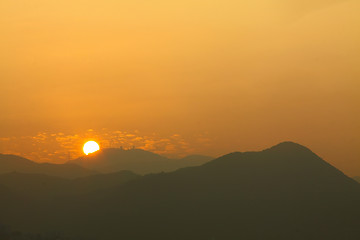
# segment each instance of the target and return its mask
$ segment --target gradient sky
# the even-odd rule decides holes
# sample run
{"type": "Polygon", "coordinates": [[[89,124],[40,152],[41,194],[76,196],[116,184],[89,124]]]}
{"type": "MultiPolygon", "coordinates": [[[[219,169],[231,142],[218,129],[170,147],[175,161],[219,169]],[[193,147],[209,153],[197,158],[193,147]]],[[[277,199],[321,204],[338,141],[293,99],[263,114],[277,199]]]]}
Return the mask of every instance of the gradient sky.
{"type": "Polygon", "coordinates": [[[233,151],[259,150],[286,140],[295,141],[308,147],[332,164],[351,175],[360,175],[360,2],[336,0],[229,0],[133,1],[105,0],[1,0],[0,5],[0,152],[20,154],[36,161],[64,162],[69,153],[74,157],[81,154],[81,146],[86,139],[95,139],[107,146],[135,146],[174,157],[195,153],[217,156],[233,151]]]}

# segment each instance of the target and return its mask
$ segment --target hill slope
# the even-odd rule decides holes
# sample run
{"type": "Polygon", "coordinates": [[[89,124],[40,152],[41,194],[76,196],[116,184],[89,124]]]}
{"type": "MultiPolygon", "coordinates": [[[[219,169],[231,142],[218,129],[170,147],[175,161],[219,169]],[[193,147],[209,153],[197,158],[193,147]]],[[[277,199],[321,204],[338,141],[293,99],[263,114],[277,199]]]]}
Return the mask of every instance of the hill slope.
{"type": "Polygon", "coordinates": [[[124,150],[119,148],[107,148],[94,153],[68,162],[68,163],[80,165],[85,168],[92,169],[100,172],[107,173],[128,170],[140,174],[156,173],[164,171],[173,171],[179,168],[190,166],[200,165],[213,159],[210,157],[198,155],[194,155],[181,159],[170,159],[157,154],[139,149],[124,150]]]}
{"type": "Polygon", "coordinates": [[[357,177],[353,177],[353,179],[360,183],[360,176],[355,176],[357,177]]]}
{"type": "Polygon", "coordinates": [[[41,163],[37,163],[21,157],[13,155],[4,154],[0,154],[0,174],[8,173],[13,172],[28,173],[43,174],[67,178],[73,178],[89,176],[97,173],[92,170],[84,169],[84,168],[74,164],[61,164],[41,163]]]}

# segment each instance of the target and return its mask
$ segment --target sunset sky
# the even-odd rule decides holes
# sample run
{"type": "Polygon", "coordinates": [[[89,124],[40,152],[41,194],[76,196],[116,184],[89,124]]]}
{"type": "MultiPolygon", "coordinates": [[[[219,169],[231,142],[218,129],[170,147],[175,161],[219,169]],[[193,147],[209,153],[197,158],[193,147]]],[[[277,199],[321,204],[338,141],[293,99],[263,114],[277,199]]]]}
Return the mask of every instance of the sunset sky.
{"type": "Polygon", "coordinates": [[[156,1],[123,0],[0,0],[0,152],[17,154],[34,160],[60,163],[82,154],[81,149],[83,143],[91,139],[96,140],[104,147],[138,147],[172,157],[179,157],[189,154],[204,154],[216,157],[233,151],[260,150],[288,140],[303,144],[349,175],[360,175],[360,1],[324,0],[225,0],[221,1],[207,0],[156,1]]]}

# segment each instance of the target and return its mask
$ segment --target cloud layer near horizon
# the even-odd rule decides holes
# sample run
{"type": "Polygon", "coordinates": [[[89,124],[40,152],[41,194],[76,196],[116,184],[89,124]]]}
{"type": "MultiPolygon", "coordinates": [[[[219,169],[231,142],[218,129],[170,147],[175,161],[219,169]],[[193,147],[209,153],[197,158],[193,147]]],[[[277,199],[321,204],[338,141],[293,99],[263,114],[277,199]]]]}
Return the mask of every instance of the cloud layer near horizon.
{"type": "Polygon", "coordinates": [[[41,132],[33,136],[29,136],[0,138],[0,152],[6,154],[13,154],[22,156],[38,162],[62,163],[83,155],[82,148],[83,144],[87,141],[92,140],[96,141],[100,144],[101,148],[116,148],[123,147],[124,149],[137,148],[149,151],[173,158],[178,158],[193,154],[197,154],[203,152],[212,145],[212,141],[204,135],[193,136],[193,139],[186,139],[178,134],[173,134],[169,136],[160,136],[154,133],[150,135],[142,135],[139,131],[127,132],[117,130],[113,131],[106,129],[97,130],[89,129],[81,133],[66,134],[61,132],[57,133],[41,132]]]}

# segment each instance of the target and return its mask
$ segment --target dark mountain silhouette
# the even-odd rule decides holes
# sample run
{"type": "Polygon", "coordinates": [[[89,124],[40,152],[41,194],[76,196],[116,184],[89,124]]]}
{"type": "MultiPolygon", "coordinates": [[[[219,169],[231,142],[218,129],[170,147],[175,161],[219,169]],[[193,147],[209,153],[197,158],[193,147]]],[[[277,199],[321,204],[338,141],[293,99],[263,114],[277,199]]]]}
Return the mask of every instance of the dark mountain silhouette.
{"type": "Polygon", "coordinates": [[[0,185],[0,203],[1,205],[9,203],[9,201],[11,201],[14,197],[14,196],[10,189],[7,187],[1,184],[0,185]]]}
{"type": "Polygon", "coordinates": [[[92,170],[84,169],[84,168],[74,164],[61,164],[41,163],[37,163],[29,160],[25,158],[13,155],[4,154],[0,154],[0,174],[13,172],[30,173],[43,174],[67,178],[74,178],[87,176],[96,174],[96,172],[92,170]]]}
{"type": "Polygon", "coordinates": [[[63,178],[45,175],[43,174],[34,174],[13,172],[12,173],[8,173],[0,175],[0,184],[17,193],[20,195],[39,196],[43,197],[43,195],[52,195],[57,193],[63,191],[65,186],[70,186],[71,180],[63,178]]]}
{"type": "Polygon", "coordinates": [[[196,155],[189,156],[181,159],[170,159],[160,155],[147,151],[139,149],[134,149],[126,150],[118,148],[106,148],[94,153],[68,162],[68,163],[80,165],[85,168],[92,169],[100,172],[107,173],[115,172],[124,170],[128,170],[139,174],[158,173],[164,171],[173,171],[179,168],[190,166],[200,165],[211,160],[211,157],[196,155]]]}
{"type": "Polygon", "coordinates": [[[192,166],[198,166],[203,164],[209,162],[214,159],[213,157],[201,155],[191,155],[187,156],[178,160],[178,163],[181,168],[192,166]]]}
{"type": "Polygon", "coordinates": [[[75,193],[86,193],[100,190],[105,189],[109,189],[113,187],[117,187],[130,181],[140,178],[141,176],[134,173],[130,171],[121,171],[119,172],[112,173],[106,174],[99,174],[81,178],[74,179],[71,184],[72,184],[72,191],[75,193]]]}
{"type": "Polygon", "coordinates": [[[360,183],[360,176],[356,176],[354,177],[353,178],[353,179],[360,183]]]}
{"type": "Polygon", "coordinates": [[[240,239],[308,239],[313,240],[324,239],[331,240],[344,239],[351,240],[360,239],[360,222],[359,218],[360,184],[348,177],[303,146],[289,142],[285,142],[266,150],[258,152],[231,153],[198,167],[190,167],[167,173],[151,174],[101,192],[97,191],[84,195],[59,199],[41,204],[21,207],[7,205],[7,209],[18,208],[17,217],[0,215],[0,221],[9,220],[9,225],[20,227],[26,231],[40,232],[57,229],[76,236],[84,236],[90,239],[140,239],[187,239],[194,240],[217,239],[225,240],[240,239]]]}
{"type": "Polygon", "coordinates": [[[75,195],[93,192],[98,190],[105,189],[121,185],[128,181],[134,180],[140,176],[128,171],[119,172],[108,174],[100,174],[74,179],[68,179],[40,174],[18,173],[9,173],[0,175],[0,193],[1,191],[1,186],[5,187],[20,195],[40,198],[47,197],[51,197],[65,195],[75,195]]]}

